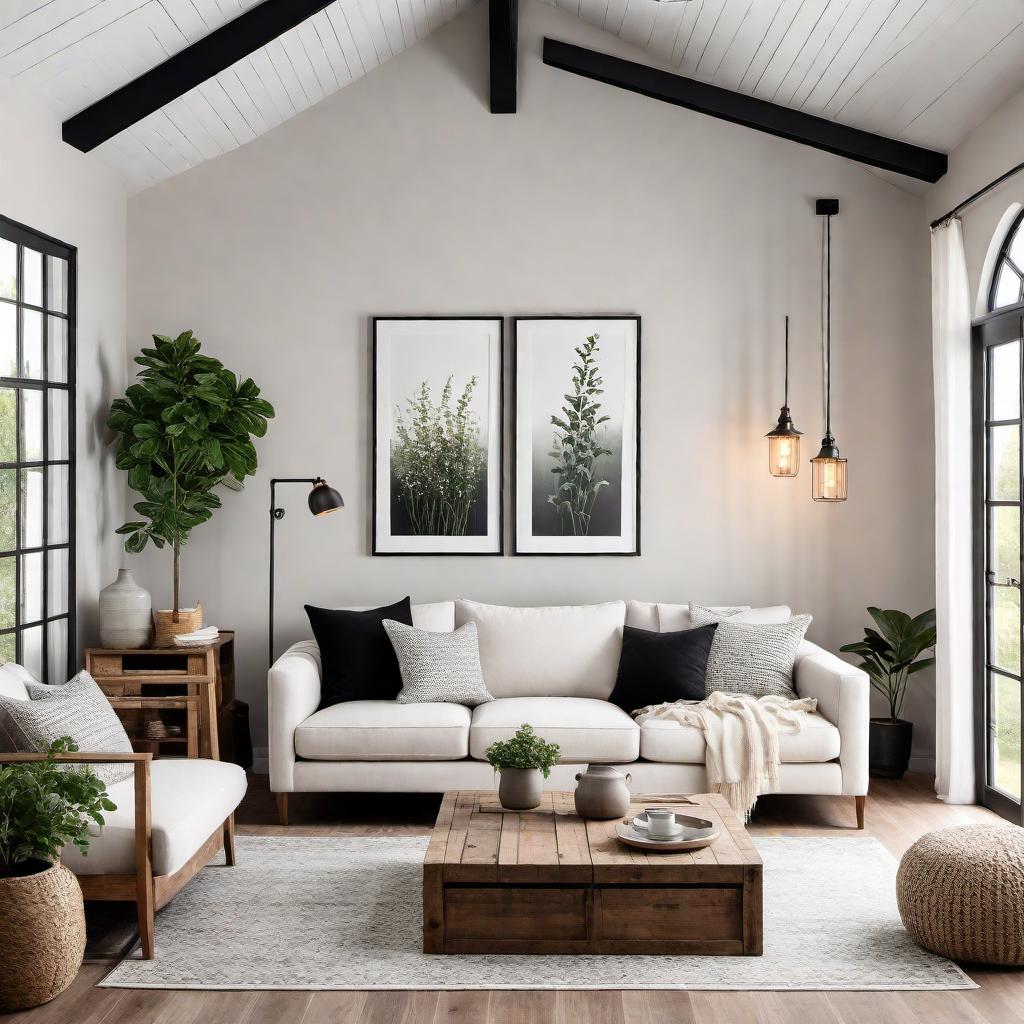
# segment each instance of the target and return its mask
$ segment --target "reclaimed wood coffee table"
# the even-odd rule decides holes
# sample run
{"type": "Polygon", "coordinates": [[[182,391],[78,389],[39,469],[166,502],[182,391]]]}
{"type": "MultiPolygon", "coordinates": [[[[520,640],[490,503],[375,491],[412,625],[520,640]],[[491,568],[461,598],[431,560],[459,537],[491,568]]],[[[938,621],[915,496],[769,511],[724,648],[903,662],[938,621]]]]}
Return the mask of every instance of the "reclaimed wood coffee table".
{"type": "Polygon", "coordinates": [[[635,797],[629,816],[651,805],[663,806],[715,821],[721,834],[710,847],[691,852],[651,853],[623,845],[614,834],[618,821],[584,821],[575,812],[572,793],[546,793],[540,807],[527,813],[502,810],[494,792],[453,791],[444,796],[423,865],[423,950],[428,953],[499,954],[645,954],[760,955],[762,951],[762,862],[743,825],[721,795],[635,797]]]}

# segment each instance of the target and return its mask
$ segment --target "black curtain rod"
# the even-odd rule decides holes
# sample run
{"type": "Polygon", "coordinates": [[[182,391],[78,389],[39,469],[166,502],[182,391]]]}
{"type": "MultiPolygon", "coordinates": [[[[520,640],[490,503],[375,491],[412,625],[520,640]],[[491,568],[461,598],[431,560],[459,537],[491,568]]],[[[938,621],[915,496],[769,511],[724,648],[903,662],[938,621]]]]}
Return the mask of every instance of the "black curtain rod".
{"type": "Polygon", "coordinates": [[[951,210],[931,223],[930,228],[934,229],[954,217],[998,186],[1011,177],[1024,170],[1024,162],[1015,166],[971,195],[951,210]]]}

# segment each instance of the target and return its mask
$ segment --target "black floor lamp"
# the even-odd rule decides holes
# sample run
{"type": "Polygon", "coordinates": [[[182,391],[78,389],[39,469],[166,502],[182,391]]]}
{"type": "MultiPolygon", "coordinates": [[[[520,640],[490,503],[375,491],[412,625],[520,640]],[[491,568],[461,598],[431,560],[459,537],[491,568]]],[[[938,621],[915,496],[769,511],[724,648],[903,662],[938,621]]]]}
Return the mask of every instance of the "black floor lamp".
{"type": "Polygon", "coordinates": [[[275,531],[276,523],[285,516],[285,509],[277,506],[276,499],[276,488],[278,484],[304,483],[313,485],[308,497],[308,504],[311,514],[318,517],[344,507],[344,502],[339,492],[329,486],[322,477],[312,478],[275,478],[271,480],[269,591],[269,625],[268,664],[272,665],[274,660],[274,596],[275,574],[275,531]]]}

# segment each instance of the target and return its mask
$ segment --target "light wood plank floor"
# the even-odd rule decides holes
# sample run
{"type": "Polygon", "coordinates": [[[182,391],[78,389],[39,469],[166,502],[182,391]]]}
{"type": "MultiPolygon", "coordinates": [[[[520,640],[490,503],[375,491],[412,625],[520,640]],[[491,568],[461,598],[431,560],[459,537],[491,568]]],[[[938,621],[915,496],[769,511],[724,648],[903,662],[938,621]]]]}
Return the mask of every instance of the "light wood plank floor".
{"type": "MultiPolygon", "coordinates": [[[[975,991],[908,993],[776,993],[627,991],[621,992],[186,992],[98,989],[93,986],[110,968],[110,962],[87,962],[73,986],[52,1004],[15,1016],[0,1015],[0,1024],[292,1024],[443,1024],[799,1024],[1020,1024],[1024,1019],[1024,972],[975,968],[968,971],[982,987],[975,991]]],[[[923,832],[942,827],[998,819],[981,808],[946,807],[933,796],[930,778],[912,774],[899,783],[874,780],[868,801],[866,833],[855,832],[853,799],[772,797],[761,800],[751,830],[761,835],[874,835],[897,857],[923,832]]],[[[309,796],[293,799],[293,826],[279,829],[265,779],[255,778],[239,816],[239,834],[356,834],[363,835],[428,834],[439,801],[432,797],[309,796]]]]}

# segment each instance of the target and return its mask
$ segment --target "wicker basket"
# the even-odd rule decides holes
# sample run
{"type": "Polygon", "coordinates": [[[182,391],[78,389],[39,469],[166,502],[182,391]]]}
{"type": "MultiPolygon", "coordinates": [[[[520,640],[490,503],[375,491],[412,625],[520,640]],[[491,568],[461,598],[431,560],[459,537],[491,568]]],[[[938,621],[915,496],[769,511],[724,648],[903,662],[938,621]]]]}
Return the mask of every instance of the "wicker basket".
{"type": "Polygon", "coordinates": [[[203,626],[203,611],[201,603],[192,609],[179,609],[177,622],[173,621],[173,610],[153,610],[154,632],[153,647],[174,647],[174,636],[190,633],[203,626]]]}
{"type": "Polygon", "coordinates": [[[60,863],[32,875],[0,879],[0,1011],[7,1012],[33,1007],[49,1001],[66,989],[76,977],[84,956],[86,936],[82,891],[75,875],[60,863]]]}

